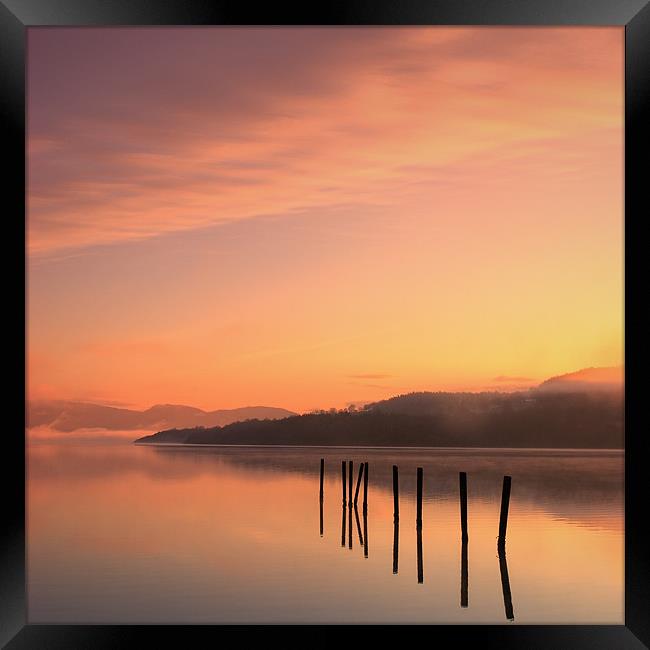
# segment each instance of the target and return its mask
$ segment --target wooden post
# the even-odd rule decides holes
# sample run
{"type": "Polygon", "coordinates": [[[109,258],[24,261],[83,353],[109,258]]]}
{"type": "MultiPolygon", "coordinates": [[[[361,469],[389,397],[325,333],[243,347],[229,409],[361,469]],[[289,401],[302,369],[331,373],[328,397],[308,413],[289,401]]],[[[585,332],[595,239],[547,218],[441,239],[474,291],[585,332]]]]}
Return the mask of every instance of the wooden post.
{"type": "Polygon", "coordinates": [[[394,464],[392,468],[393,474],[393,486],[394,508],[394,519],[396,522],[399,518],[399,498],[398,475],[398,467],[394,464]]]}
{"type": "Polygon", "coordinates": [[[365,462],[364,467],[364,489],[363,508],[363,512],[366,513],[367,511],[368,486],[368,473],[369,467],[368,462],[365,462]]]}
{"type": "Polygon", "coordinates": [[[508,515],[511,486],[511,476],[504,476],[503,479],[502,495],[499,526],[499,546],[505,546],[507,526],[508,515]]]}
{"type": "Polygon", "coordinates": [[[356,485],[355,493],[354,498],[354,505],[356,506],[357,504],[359,491],[362,477],[364,468],[364,463],[360,463],[358,477],[356,485]]]}
{"type": "Polygon", "coordinates": [[[320,458],[320,484],[319,497],[322,503],[323,500],[324,492],[324,458],[320,458]]]}
{"type": "Polygon", "coordinates": [[[468,607],[468,544],[466,540],[463,540],[461,550],[461,601],[460,603],[461,607],[468,607]]]}
{"type": "Polygon", "coordinates": [[[343,503],[342,508],[342,521],[341,546],[345,547],[346,537],[346,507],[345,503],[343,503]]]}
{"type": "Polygon", "coordinates": [[[342,461],[342,499],[344,506],[346,503],[346,461],[342,461]]]}
{"type": "Polygon", "coordinates": [[[417,503],[416,520],[416,524],[420,526],[422,525],[422,504],[423,470],[420,466],[417,469],[417,503]]]}
{"type": "Polygon", "coordinates": [[[461,531],[463,543],[467,542],[468,538],[467,521],[467,476],[465,472],[460,472],[459,476],[460,484],[460,502],[461,524],[461,531]]]}
{"type": "Polygon", "coordinates": [[[352,508],[352,492],[353,486],[352,488],[353,482],[353,462],[351,459],[349,462],[349,489],[348,502],[349,508],[352,508]]]}
{"type": "Polygon", "coordinates": [[[499,547],[498,553],[502,587],[504,602],[505,615],[508,620],[514,620],[514,616],[507,564],[505,551],[505,547],[499,547]]]}
{"type": "Polygon", "coordinates": [[[419,467],[417,469],[417,485],[416,508],[416,521],[417,543],[417,562],[418,584],[423,584],[423,569],[422,546],[422,504],[423,482],[423,468],[419,467]]]}

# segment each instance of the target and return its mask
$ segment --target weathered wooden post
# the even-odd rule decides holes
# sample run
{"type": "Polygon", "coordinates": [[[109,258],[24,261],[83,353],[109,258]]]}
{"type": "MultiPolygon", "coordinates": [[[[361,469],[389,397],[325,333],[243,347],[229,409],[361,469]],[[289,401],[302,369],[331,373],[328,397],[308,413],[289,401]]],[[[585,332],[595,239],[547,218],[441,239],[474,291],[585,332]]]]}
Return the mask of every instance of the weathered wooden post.
{"type": "Polygon", "coordinates": [[[500,514],[499,529],[499,536],[498,541],[499,547],[504,547],[506,540],[507,523],[511,488],[511,476],[503,476],[503,482],[500,514]]]}
{"type": "Polygon", "coordinates": [[[324,458],[320,458],[320,484],[319,497],[321,501],[323,501],[324,493],[324,458]]]}
{"type": "MultiPolygon", "coordinates": [[[[364,467],[364,489],[363,508],[363,512],[366,513],[367,511],[368,487],[368,473],[369,467],[368,462],[365,462],[364,467]]],[[[364,536],[365,539],[365,533],[364,536]]]]}
{"type": "Polygon", "coordinates": [[[467,542],[468,538],[467,519],[467,476],[465,472],[460,472],[459,476],[460,486],[460,503],[461,525],[461,534],[463,543],[467,542]]]}
{"type": "Polygon", "coordinates": [[[393,486],[394,508],[394,528],[393,551],[393,574],[398,574],[398,557],[399,535],[399,498],[398,475],[398,467],[394,464],[392,468],[393,472],[393,486]]]}
{"type": "Polygon", "coordinates": [[[416,507],[416,521],[417,543],[417,564],[418,584],[423,584],[423,568],[422,545],[422,503],[423,481],[423,468],[419,467],[417,469],[417,484],[416,507]]]}
{"type": "Polygon", "coordinates": [[[397,520],[399,519],[399,498],[398,475],[398,467],[394,464],[392,468],[393,478],[393,486],[394,508],[394,519],[397,520]]]}
{"type": "Polygon", "coordinates": [[[357,505],[359,490],[360,489],[361,481],[364,469],[364,463],[360,463],[358,477],[356,485],[355,493],[354,498],[354,503],[355,507],[357,505]]]}
{"type": "Polygon", "coordinates": [[[351,459],[349,462],[349,489],[348,502],[349,508],[352,508],[352,500],[353,478],[353,462],[351,459]]]}
{"type": "Polygon", "coordinates": [[[344,506],[346,503],[346,461],[342,461],[342,499],[344,506]]]}
{"type": "Polygon", "coordinates": [[[416,524],[420,526],[422,525],[422,499],[423,477],[423,469],[419,466],[417,469],[417,505],[416,524]]]}

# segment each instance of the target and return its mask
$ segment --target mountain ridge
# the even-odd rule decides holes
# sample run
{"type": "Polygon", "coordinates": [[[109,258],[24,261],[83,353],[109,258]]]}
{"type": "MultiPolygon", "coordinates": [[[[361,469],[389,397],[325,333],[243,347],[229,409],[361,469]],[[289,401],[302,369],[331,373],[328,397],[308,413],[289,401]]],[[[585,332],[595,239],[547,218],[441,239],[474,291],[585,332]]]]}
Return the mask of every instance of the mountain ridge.
{"type": "Polygon", "coordinates": [[[363,446],[565,448],[622,449],[624,445],[623,424],[623,396],[621,391],[547,391],[531,389],[512,393],[488,392],[479,393],[419,392],[409,393],[366,405],[360,410],[323,411],[274,420],[248,420],[219,427],[205,428],[170,429],[136,439],[135,444],[169,444],[363,446]]]}
{"type": "Polygon", "coordinates": [[[88,402],[61,400],[38,400],[29,404],[27,416],[28,427],[47,426],[55,430],[67,433],[86,428],[99,428],[111,431],[198,426],[222,426],[244,419],[268,419],[288,417],[297,413],[279,407],[253,406],[207,411],[191,406],[172,404],[157,404],[144,410],[139,410],[108,406],[88,402]]]}

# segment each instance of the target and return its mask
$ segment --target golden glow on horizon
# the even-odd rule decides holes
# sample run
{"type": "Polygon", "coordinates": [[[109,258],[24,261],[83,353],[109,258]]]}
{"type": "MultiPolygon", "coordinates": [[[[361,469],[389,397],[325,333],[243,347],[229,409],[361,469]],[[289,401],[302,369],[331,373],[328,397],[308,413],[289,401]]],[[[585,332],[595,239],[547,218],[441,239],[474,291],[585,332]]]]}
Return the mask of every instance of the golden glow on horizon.
{"type": "Polygon", "coordinates": [[[413,390],[509,390],[587,367],[623,364],[623,28],[492,28],[84,30],[56,29],[29,31],[28,190],[28,397],[119,401],[139,408],[158,403],[183,403],[208,409],[256,405],[280,406],[298,411],[371,401],[413,390]]]}

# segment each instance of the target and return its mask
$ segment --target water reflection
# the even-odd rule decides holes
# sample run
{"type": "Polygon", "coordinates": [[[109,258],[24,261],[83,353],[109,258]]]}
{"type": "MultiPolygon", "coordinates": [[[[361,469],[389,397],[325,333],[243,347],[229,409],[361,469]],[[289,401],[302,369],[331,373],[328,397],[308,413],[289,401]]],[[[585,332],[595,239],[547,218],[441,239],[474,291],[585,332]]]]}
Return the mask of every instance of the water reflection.
{"type": "Polygon", "coordinates": [[[31,621],[38,622],[379,622],[503,623],[514,620],[510,575],[515,581],[516,623],[620,623],[623,619],[623,456],[619,454],[500,452],[266,449],[42,446],[28,451],[28,593],[31,621]],[[508,556],[499,544],[498,571],[494,559],[495,536],[500,527],[504,476],[513,476],[507,522],[508,556]],[[349,548],[356,533],[364,559],[338,550],[338,516],[341,520],[341,546],[349,548]],[[423,546],[436,579],[423,580],[423,546]],[[472,604],[468,604],[468,568],[472,569],[472,604]],[[472,526],[471,568],[468,555],[468,524],[472,526]],[[339,586],[352,578],[356,587],[348,593],[339,586]],[[357,469],[355,492],[351,488],[350,467],[357,469]],[[341,479],[337,469],[343,455],[347,456],[341,479]],[[316,489],[319,493],[318,516],[313,506],[316,489]],[[373,535],[373,556],[369,556],[369,532],[373,535]],[[460,602],[455,596],[459,580],[460,549],[460,602]],[[416,523],[399,528],[400,519],[416,523]],[[419,490],[418,467],[423,470],[419,490]]]}
{"type": "Polygon", "coordinates": [[[323,498],[321,497],[319,501],[319,528],[320,536],[323,537],[324,531],[323,505],[323,498]]]}
{"type": "MultiPolygon", "coordinates": [[[[511,489],[511,476],[503,476],[503,484],[499,523],[498,552],[500,574],[506,619],[514,621],[512,600],[505,549],[505,537],[511,489]]],[[[468,517],[467,472],[459,472],[459,492],[461,531],[461,573],[460,608],[468,608],[468,517]]],[[[416,470],[416,542],[417,584],[424,584],[423,561],[423,526],[422,513],[423,491],[423,468],[419,467],[416,470]]],[[[348,518],[347,525],[349,549],[352,549],[352,516],[353,506],[359,542],[364,550],[364,557],[368,558],[368,521],[367,504],[368,496],[366,483],[364,491],[363,534],[361,528],[355,493],[355,502],[350,501],[348,505],[348,518]]],[[[393,574],[398,575],[399,553],[399,467],[393,464],[392,471],[393,503],[393,574]]],[[[346,532],[346,505],[344,501],[342,508],[342,522],[341,545],[345,548],[346,532]]],[[[367,473],[368,463],[361,463],[357,483],[357,494],[363,473],[367,473]]],[[[322,536],[322,497],[320,503],[321,531],[322,536]]],[[[352,468],[352,460],[347,467],[352,468]]],[[[349,484],[351,497],[351,480],[349,484]]]]}
{"type": "Polygon", "coordinates": [[[498,554],[503,596],[504,601],[505,615],[508,620],[513,621],[514,617],[508,570],[506,558],[505,547],[499,545],[498,554]]]}
{"type": "Polygon", "coordinates": [[[422,525],[419,521],[416,525],[417,549],[417,580],[418,584],[422,584],[424,582],[423,577],[423,562],[422,539],[422,525]]]}
{"type": "MultiPolygon", "coordinates": [[[[400,490],[407,496],[415,493],[415,468],[425,456],[433,492],[443,499],[456,498],[458,470],[465,466],[475,479],[480,478],[480,494],[482,500],[500,496],[503,474],[517,474],[517,493],[519,501],[534,504],[537,509],[547,512],[559,521],[565,521],[594,528],[619,530],[622,520],[623,494],[623,454],[618,452],[601,452],[595,453],[564,450],[443,450],[439,452],[373,450],[373,487],[390,492],[392,488],[392,466],[397,455],[404,477],[400,490]]],[[[156,480],[167,481],[196,478],[201,475],[211,475],[225,465],[254,472],[256,477],[280,473],[313,476],[317,470],[312,459],[314,454],[301,449],[280,448],[271,450],[267,448],[206,447],[150,446],[115,445],[110,447],[85,445],[33,445],[30,449],[28,472],[33,479],[76,481],[86,483],[143,474],[156,480]]],[[[316,454],[334,462],[340,461],[340,452],[316,450],[316,454]]]]}
{"type": "Polygon", "coordinates": [[[356,507],[356,503],[354,506],[354,510],[356,522],[357,529],[358,533],[360,547],[361,546],[365,545],[364,544],[359,515],[357,505],[356,507]]]}
{"type": "Polygon", "coordinates": [[[467,541],[462,541],[461,548],[461,592],[460,605],[464,608],[468,607],[468,545],[467,541]]]}
{"type": "Polygon", "coordinates": [[[351,500],[348,507],[348,546],[351,551],[352,547],[352,539],[353,535],[352,528],[352,505],[351,500]]]}
{"type": "Polygon", "coordinates": [[[398,566],[399,544],[399,518],[394,516],[394,522],[393,545],[393,574],[398,574],[398,566]]]}
{"type": "MultiPolygon", "coordinates": [[[[369,557],[368,544],[368,517],[366,497],[365,492],[364,494],[363,519],[363,539],[364,557],[367,558],[369,557]]],[[[367,475],[367,464],[364,470],[364,474],[367,475]]]]}

